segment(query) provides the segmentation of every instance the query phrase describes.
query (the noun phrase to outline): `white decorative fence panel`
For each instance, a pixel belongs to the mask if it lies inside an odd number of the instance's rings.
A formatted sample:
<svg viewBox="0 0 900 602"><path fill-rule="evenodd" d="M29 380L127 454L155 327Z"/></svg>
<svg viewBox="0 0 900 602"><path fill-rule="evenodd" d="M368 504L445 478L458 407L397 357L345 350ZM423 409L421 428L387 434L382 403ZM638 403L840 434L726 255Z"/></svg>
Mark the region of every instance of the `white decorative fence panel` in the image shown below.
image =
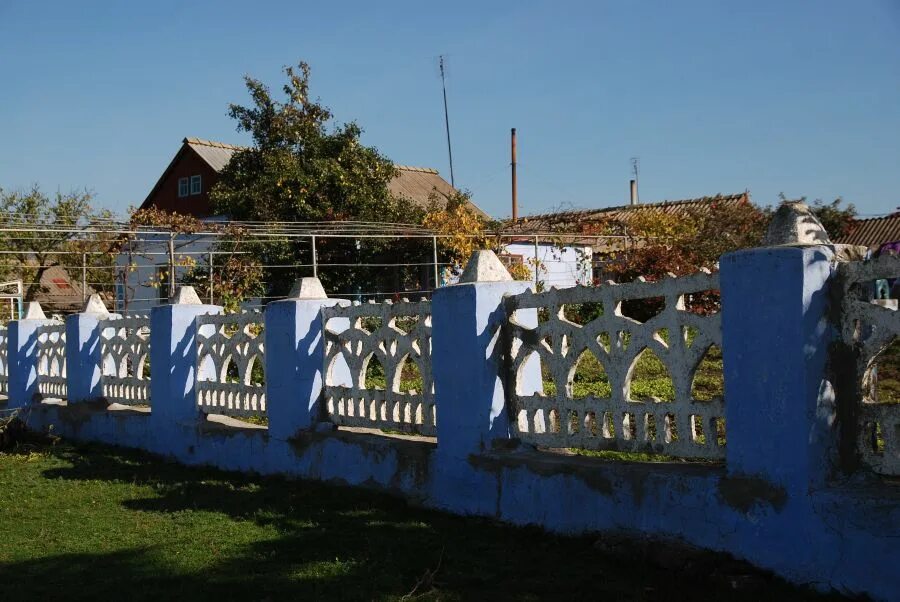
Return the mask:
<svg viewBox="0 0 900 602"><path fill-rule="evenodd" d="M853 352L856 365L848 367L854 371L854 381L848 398L840 400L853 405L857 423L851 427L855 429L856 448L863 461L876 472L888 475L900 475L900 403L892 400L878 399L877 372L876 364L900 332L900 313L887 305L871 301L874 280L883 279L893 280L900 277L900 256L886 255L870 261L841 263L838 267L842 289L841 318L841 339ZM848 368L839 365L838 369ZM844 416L852 414L845 411Z"/></svg>
<svg viewBox="0 0 900 602"><path fill-rule="evenodd" d="M41 397L65 399L67 395L66 362L66 328L64 323L52 322L40 326L36 329L37 345L37 390Z"/></svg>
<svg viewBox="0 0 900 602"><path fill-rule="evenodd" d="M128 405L146 405L150 403L150 320L148 315L122 317L114 317L101 321L101 381L102 393L107 402Z"/></svg>
<svg viewBox="0 0 900 602"><path fill-rule="evenodd" d="M431 365L431 307L428 301L411 302L405 301L397 303L386 302L325 307L322 312L325 353L324 371L325 379L323 407L329 419L338 425L377 428L431 436L436 434L436 412ZM380 375L368 370L374 357L383 369L383 384ZM419 375L410 374L410 361ZM349 375L338 374L349 367ZM373 382L367 383L367 373ZM404 385L404 374L408 378Z"/></svg>
<svg viewBox="0 0 900 602"><path fill-rule="evenodd" d="M3 327L0 331L0 394L4 395L8 395L9 391L9 368L8 359L9 355L8 350L8 329Z"/></svg>
<svg viewBox="0 0 900 602"><path fill-rule="evenodd" d="M221 414L238 417L259 417L266 414L265 386L262 378L264 367L264 325L263 314L256 312L247 312L238 314L197 316L198 367L196 381L198 404L206 414Z"/></svg>
<svg viewBox="0 0 900 602"><path fill-rule="evenodd" d="M678 278L668 277L656 282L610 283L595 287L579 286L536 293L530 291L507 298L506 309L510 317L507 338L507 383L511 424L523 441L550 448L657 452L673 456L719 459L724 457L724 400L720 397L702 401L693 398L692 385L697 368L713 344L721 349L721 315L690 312L692 303L685 297L710 295L719 288L718 274L702 273ZM632 399L632 377L639 359L647 349L665 366L674 389L674 399L665 402L655 398L644 401ZM576 370L583 354L592 354L608 379L610 395L586 394L576 399L573 393ZM643 323L622 314L622 303L631 300L652 300L663 307ZM588 303L597 314L583 325L566 318L567 307L585 307ZM526 324L515 312L533 308L544 314L537 324ZM532 373L530 382L524 373L535 370L539 361L550 392L546 395Z"/></svg>

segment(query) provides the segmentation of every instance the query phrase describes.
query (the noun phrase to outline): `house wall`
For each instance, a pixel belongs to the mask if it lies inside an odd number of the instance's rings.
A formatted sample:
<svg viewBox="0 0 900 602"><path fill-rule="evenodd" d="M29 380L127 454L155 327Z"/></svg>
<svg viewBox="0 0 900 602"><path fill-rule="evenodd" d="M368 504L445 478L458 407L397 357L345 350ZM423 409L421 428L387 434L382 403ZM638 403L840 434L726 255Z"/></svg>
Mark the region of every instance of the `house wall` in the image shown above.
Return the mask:
<svg viewBox="0 0 900 602"><path fill-rule="evenodd" d="M195 152L190 147L185 147L156 189L142 206L147 207L154 207L170 212L193 215L199 217L208 217L211 213L208 192L218 179L218 173ZM178 179L185 177L189 178L193 175L201 175L202 188L200 195L190 195L185 197L178 198Z"/></svg>

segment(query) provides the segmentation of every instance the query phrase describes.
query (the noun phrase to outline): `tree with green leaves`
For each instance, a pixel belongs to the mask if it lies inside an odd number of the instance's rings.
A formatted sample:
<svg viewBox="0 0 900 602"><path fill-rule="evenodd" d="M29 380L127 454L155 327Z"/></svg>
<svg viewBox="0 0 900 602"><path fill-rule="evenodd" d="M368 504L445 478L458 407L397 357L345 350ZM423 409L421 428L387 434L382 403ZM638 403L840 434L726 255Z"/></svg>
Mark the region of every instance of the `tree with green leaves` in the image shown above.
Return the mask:
<svg viewBox="0 0 900 602"><path fill-rule="evenodd" d="M112 217L108 210L95 210L92 206L92 194L86 191L46 195L37 185L27 190L6 191L0 188L0 257L0 275L4 280L23 279L25 300L33 299L41 290L40 279L51 266L79 266L86 260L87 280L97 289L112 289L115 254L109 252L115 243L114 235L107 232L89 231L83 229L95 219L107 220Z"/></svg>
<svg viewBox="0 0 900 602"><path fill-rule="evenodd" d="M253 147L236 151L209 195L214 211L233 219L278 222L355 220L363 221L420 224L425 211L411 202L391 195L387 185L397 173L393 163L376 149L360 143L362 129L355 123L335 124L330 110L310 97L310 67L302 61L298 66L283 69L288 81L283 88L284 100L277 100L267 86L253 77L245 76L245 84L252 100L251 106L231 105L228 114L237 121L238 130L252 135ZM317 249L320 262L397 263L421 261L424 253L423 245L407 241L385 242L327 239ZM345 292L351 287L394 287L399 285L396 273L392 283L386 283L385 269L360 267L352 270L328 270L321 275L327 290ZM286 238L281 242L260 243L254 251L261 263L281 266L311 263L309 239ZM309 269L266 269L265 277L270 295L284 294L295 277L309 274Z"/></svg>
<svg viewBox="0 0 900 602"><path fill-rule="evenodd" d="M820 221L828 234L830 239L834 241L850 233L855 226L857 213L854 203L850 203L842 207L843 199L840 196L830 203L826 203L817 198L810 206L811 211Z"/></svg>

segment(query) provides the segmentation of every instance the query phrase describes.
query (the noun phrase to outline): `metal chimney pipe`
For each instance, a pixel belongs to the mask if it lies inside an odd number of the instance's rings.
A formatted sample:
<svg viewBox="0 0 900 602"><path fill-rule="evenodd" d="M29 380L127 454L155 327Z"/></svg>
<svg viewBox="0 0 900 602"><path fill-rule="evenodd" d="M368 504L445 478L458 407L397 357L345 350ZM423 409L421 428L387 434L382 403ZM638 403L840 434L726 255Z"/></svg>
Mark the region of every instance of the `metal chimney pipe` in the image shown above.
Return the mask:
<svg viewBox="0 0 900 602"><path fill-rule="evenodd" d="M511 192L512 214L512 222L515 223L518 219L517 196L517 176L516 172L517 166L516 141L516 128L511 128Z"/></svg>
<svg viewBox="0 0 900 602"><path fill-rule="evenodd" d="M637 180L631 178L630 183L630 204L635 205L639 203L638 196Z"/></svg>

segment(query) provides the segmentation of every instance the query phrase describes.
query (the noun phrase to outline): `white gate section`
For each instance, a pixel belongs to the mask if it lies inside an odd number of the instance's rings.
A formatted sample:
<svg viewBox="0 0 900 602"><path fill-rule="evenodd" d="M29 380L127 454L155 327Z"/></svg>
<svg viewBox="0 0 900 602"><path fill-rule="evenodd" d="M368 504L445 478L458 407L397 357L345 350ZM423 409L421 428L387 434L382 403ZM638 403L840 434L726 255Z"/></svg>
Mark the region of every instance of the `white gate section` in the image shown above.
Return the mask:
<svg viewBox="0 0 900 602"><path fill-rule="evenodd" d="M550 448L575 447L596 450L647 451L682 457L724 458L724 400L720 398L704 401L692 399L692 381L701 362L713 344L721 349L721 323L719 313L703 315L690 311L688 296L718 290L718 275L706 272L678 278L668 277L656 282L611 283L596 287L574 287L537 293L527 292L507 298L506 307L509 319L507 378L512 427L523 441ZM644 350L652 351L665 367L674 387L674 401L639 401L631 398L631 383L635 366ZM576 369L584 353L592 354L606 372L611 390L609 397L590 395L575 399L573 388ZM622 315L622 301L654 298L664 307L644 323ZM566 305L594 304L599 315L582 326L565 317ZM555 387L554 395L544 396L542 378L538 377L536 363L541 362L545 379L548 373ZM528 323L517 312L528 309L547 311L539 322Z"/></svg>
<svg viewBox="0 0 900 602"><path fill-rule="evenodd" d="M37 391L44 398L51 398L66 399L67 395L66 360L66 328L64 323L56 322L49 322L36 328L37 366Z"/></svg>
<svg viewBox="0 0 900 602"><path fill-rule="evenodd" d="M841 330L842 342L854 350L855 360L852 399L846 400L858 407L856 431L857 449L863 461L876 472L888 475L900 475L900 404L878 399L876 362L900 333L900 311L870 301L871 282L878 279L894 279L900 277L900 256L886 255L870 261L841 263L838 267L842 285Z"/></svg>
<svg viewBox="0 0 900 602"><path fill-rule="evenodd" d="M377 428L431 436L436 436L436 414L431 359L431 307L429 301L373 303L326 307L322 309L323 336L325 345L324 364L324 407L329 419L338 425ZM367 373L374 357L383 369L383 383L373 381L382 377L375 373L367 384ZM410 370L409 362L416 367L414 371Z"/></svg>
<svg viewBox="0 0 900 602"><path fill-rule="evenodd" d="M198 405L206 414L222 414L237 417L259 417L266 414L266 398L264 381L261 377L264 372L264 325L263 314L259 312L246 312L238 314L214 315L201 315L196 318L197 332L197 375L196 388Z"/></svg>
<svg viewBox="0 0 900 602"><path fill-rule="evenodd" d="M125 317L112 317L100 321L102 369L101 376L102 395L109 403L117 403L125 405L145 405L150 403L150 319L145 314Z"/></svg>

